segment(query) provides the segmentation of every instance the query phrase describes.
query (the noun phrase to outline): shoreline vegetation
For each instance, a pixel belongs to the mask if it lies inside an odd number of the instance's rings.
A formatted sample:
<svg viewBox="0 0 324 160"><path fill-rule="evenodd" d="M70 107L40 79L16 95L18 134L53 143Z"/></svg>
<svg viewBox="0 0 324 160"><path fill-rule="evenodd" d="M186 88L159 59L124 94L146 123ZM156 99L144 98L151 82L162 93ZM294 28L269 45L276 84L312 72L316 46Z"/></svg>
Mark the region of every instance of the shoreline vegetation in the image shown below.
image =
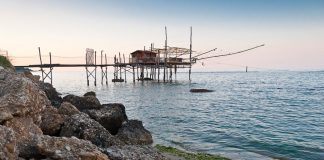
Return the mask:
<svg viewBox="0 0 324 160"><path fill-rule="evenodd" d="M124 105L115 103L107 104L101 104L97 98L95 92L88 92L82 96L70 95L62 97L51 84L41 82L39 76L34 76L28 71L21 73L15 72L9 60L2 56L0 56L0 74L0 137L5 137L0 139L0 159L82 159L107 160L140 159L148 160L152 159L161 160L167 159L174 160L183 159L198 160L202 159L219 160L228 160L221 157L203 153L191 153L182 151L175 148L158 145L153 147L153 141L151 133L145 129L141 121L128 119Z"/></svg>

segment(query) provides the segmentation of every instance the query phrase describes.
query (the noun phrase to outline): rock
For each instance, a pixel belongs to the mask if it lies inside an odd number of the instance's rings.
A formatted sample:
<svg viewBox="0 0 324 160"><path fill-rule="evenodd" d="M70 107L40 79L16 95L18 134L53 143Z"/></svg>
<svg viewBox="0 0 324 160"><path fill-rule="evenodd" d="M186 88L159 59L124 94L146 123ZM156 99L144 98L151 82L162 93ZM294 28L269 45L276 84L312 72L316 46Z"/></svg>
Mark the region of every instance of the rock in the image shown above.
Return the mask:
<svg viewBox="0 0 324 160"><path fill-rule="evenodd" d="M13 117L10 113L6 112L0 112L0 124L4 124L2 123L4 122L13 118Z"/></svg>
<svg viewBox="0 0 324 160"><path fill-rule="evenodd" d="M96 97L96 93L92 91L85 93L84 96L92 96Z"/></svg>
<svg viewBox="0 0 324 160"><path fill-rule="evenodd" d="M16 141L15 134L13 130L7 127L3 126L0 125L0 159L3 160L18 159L18 150L16 145Z"/></svg>
<svg viewBox="0 0 324 160"><path fill-rule="evenodd" d="M43 87L44 92L45 90L46 95L51 102L52 105L57 107L61 105L59 104L61 104L63 100L62 99L59 95L59 94L53 86L49 83L41 83Z"/></svg>
<svg viewBox="0 0 324 160"><path fill-rule="evenodd" d="M81 114L75 114L70 117L65 121L60 133L60 136L69 137L75 136L76 137L82 139L91 141L91 142L99 147L106 148L115 145L123 145L124 143L114 137L102 126L97 122L89 117L88 115L84 113L79 113Z"/></svg>
<svg viewBox="0 0 324 160"><path fill-rule="evenodd" d="M129 120L128 122L123 124L121 128L119 130L116 136L122 141L127 144L136 145L141 145L152 144L153 142L152 137L149 131L144 128L142 122L137 120Z"/></svg>
<svg viewBox="0 0 324 160"><path fill-rule="evenodd" d="M26 77L30 79L35 83L39 83L40 82L39 79L40 81L40 76L36 75L34 75L29 71L24 71L23 73L25 76Z"/></svg>
<svg viewBox="0 0 324 160"><path fill-rule="evenodd" d="M166 159L163 155L154 148L152 146L148 146L130 145L126 145L124 146L113 146L108 148L103 151L111 160L129 160L127 159L136 160L162 160Z"/></svg>
<svg viewBox="0 0 324 160"><path fill-rule="evenodd" d="M127 121L127 116L125 110L125 108L123 104L119 104L115 103L117 104L107 104L101 105L104 107L100 109L94 109L85 111L90 117L98 122L103 126L113 135L117 134L118 130L122 125L123 122Z"/></svg>
<svg viewBox="0 0 324 160"><path fill-rule="evenodd" d="M5 80L5 75L4 74L0 74L0 80Z"/></svg>
<svg viewBox="0 0 324 160"><path fill-rule="evenodd" d="M70 116L75 114L79 114L80 112L75 106L68 102L63 102L58 109L58 113L64 115Z"/></svg>
<svg viewBox="0 0 324 160"><path fill-rule="evenodd" d="M100 152L98 148L90 142L88 141L78 139L74 137L70 138L62 137L57 137L43 136L38 142L36 146L37 150L38 150L39 154L48 159L72 159L93 160L108 160L108 156Z"/></svg>
<svg viewBox="0 0 324 160"><path fill-rule="evenodd" d="M41 114L41 122L40 127L43 132L45 135L58 136L60 132L62 126L64 122L64 116L60 114L59 113L57 109L51 106L49 106L45 108L45 109Z"/></svg>
<svg viewBox="0 0 324 160"><path fill-rule="evenodd" d="M93 96L89 96L81 97L73 95L68 95L63 98L63 101L68 102L70 103L76 107L81 111L88 109L100 109L101 107L99 100L95 97Z"/></svg>
<svg viewBox="0 0 324 160"><path fill-rule="evenodd" d="M211 92L213 92L213 90L203 89L190 89L190 92L197 93Z"/></svg>
<svg viewBox="0 0 324 160"><path fill-rule="evenodd" d="M34 118L35 123L40 120L38 115L46 106L50 104L44 92L40 89L38 85L28 78L24 77L24 75L15 73L11 71L4 69L6 70L0 70L0 74L5 74L5 80L0 82L0 113L3 113L4 116L0 117L0 122L4 122L4 121L8 120L8 117L30 117Z"/></svg>
<svg viewBox="0 0 324 160"><path fill-rule="evenodd" d="M17 147L19 151L19 157L28 158L34 157L38 157L39 154L35 148L35 146L37 142L37 138L38 136L42 136L42 132L40 128L36 125L34 124L32 119L31 118L27 118L19 117L20 118L15 118L9 121L6 121L4 125L14 130L16 134Z"/></svg>

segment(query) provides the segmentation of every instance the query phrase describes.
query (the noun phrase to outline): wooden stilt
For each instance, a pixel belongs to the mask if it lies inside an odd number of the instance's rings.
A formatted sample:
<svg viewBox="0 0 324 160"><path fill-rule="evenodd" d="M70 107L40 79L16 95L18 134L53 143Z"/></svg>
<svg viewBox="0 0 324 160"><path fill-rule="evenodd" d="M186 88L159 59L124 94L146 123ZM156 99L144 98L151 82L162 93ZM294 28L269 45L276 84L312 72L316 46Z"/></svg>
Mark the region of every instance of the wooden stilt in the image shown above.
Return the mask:
<svg viewBox="0 0 324 160"><path fill-rule="evenodd" d="M95 72L94 83L95 87L97 83L96 82L97 72L97 68L96 64L97 66L96 59L96 50L95 52Z"/></svg>
<svg viewBox="0 0 324 160"><path fill-rule="evenodd" d="M126 68L125 55L123 54L124 63L123 67L124 65L124 76L125 80L124 80L126 84L127 80L126 82Z"/></svg>
<svg viewBox="0 0 324 160"><path fill-rule="evenodd" d="M189 76L189 81L191 81L191 74L192 60L192 27L190 27L190 61Z"/></svg>

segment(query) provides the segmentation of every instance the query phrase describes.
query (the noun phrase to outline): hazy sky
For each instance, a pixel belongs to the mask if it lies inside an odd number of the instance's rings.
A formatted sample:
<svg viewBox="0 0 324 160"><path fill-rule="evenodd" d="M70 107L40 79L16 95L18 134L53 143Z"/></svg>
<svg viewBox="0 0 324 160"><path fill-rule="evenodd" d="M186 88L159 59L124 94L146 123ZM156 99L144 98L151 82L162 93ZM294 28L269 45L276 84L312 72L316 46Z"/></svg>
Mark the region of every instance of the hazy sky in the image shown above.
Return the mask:
<svg viewBox="0 0 324 160"><path fill-rule="evenodd" d="M38 55L37 47L41 47L44 54L51 52L56 56L64 56L79 57L66 60L58 57L53 58L54 63L84 63L85 48L93 48L98 51L103 50L110 57L119 52L127 54L135 50L141 49L145 46L149 47L150 43L154 43L156 47L162 47L164 43L164 26L168 27L169 46L189 47L189 27L193 26L193 50L201 52L217 47L219 53L226 53L256 46L263 43L267 46L243 54L203 61L205 65L198 64L194 65L195 71L204 69L209 71L230 70L242 70L246 66L268 69L313 70L324 70L324 0L195 0L120 0L116 1L100 0L0 0L0 48L8 50L15 64L19 65L31 63L39 63L37 58L14 58L18 57L28 57Z"/></svg>

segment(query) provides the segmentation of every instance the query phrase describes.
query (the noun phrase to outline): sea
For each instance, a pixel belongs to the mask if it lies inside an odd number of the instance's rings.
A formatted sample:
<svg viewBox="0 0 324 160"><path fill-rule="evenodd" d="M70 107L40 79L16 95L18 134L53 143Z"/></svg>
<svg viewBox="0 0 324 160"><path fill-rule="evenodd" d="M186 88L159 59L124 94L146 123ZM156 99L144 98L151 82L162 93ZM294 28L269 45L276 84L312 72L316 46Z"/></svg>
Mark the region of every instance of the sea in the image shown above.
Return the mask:
<svg viewBox="0 0 324 160"><path fill-rule="evenodd" d="M95 91L101 103L121 103L125 105L128 118L141 120L146 128L152 133L154 144L160 144L174 147L191 152L206 152L212 154L216 154L233 159L251 160L256 159L284 159L307 160L317 160L324 159L324 71L269 71L243 72L192 72L192 80L188 81L188 73L177 73L177 77L171 82L144 81L146 82L137 81L133 84L132 75L128 74L126 83L111 83L112 73L108 73L108 84L101 85L101 73L97 71L97 87L90 78L90 86L86 86L86 71L53 71L53 85L62 95L73 94L82 96L85 92ZM215 92L203 93L190 93L192 88L203 88L212 90Z"/></svg>

